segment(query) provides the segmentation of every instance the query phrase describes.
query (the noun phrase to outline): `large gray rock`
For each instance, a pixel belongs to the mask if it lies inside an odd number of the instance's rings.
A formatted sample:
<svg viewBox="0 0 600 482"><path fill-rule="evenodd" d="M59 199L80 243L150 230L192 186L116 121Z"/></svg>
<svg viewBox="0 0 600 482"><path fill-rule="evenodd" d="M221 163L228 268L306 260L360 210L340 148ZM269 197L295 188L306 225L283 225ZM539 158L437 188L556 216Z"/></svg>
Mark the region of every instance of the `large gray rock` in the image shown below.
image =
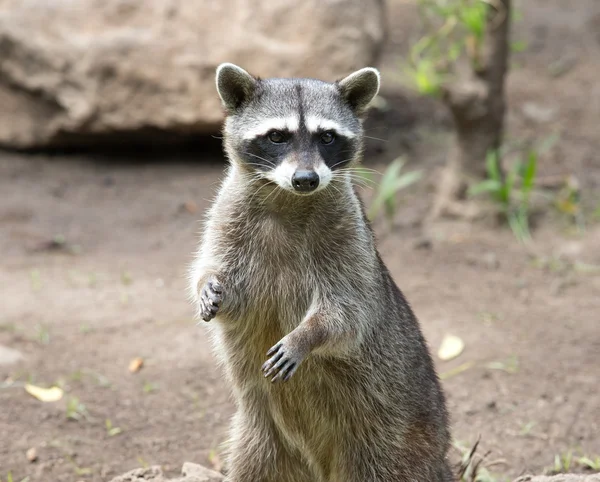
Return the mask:
<svg viewBox="0 0 600 482"><path fill-rule="evenodd" d="M259 76L307 76L333 80L376 61L383 38L384 24L383 0L197 0L185 2L174 0L0 0L0 146L27 148L96 143L123 137L138 140L173 140L167 134L177 136L215 131L223 118L214 86L214 72L217 65L225 61L237 63Z"/></svg>
<svg viewBox="0 0 600 482"><path fill-rule="evenodd" d="M549 476L525 476L518 479L514 482L600 482L600 474L581 475L567 474L559 474L561 475Z"/></svg>

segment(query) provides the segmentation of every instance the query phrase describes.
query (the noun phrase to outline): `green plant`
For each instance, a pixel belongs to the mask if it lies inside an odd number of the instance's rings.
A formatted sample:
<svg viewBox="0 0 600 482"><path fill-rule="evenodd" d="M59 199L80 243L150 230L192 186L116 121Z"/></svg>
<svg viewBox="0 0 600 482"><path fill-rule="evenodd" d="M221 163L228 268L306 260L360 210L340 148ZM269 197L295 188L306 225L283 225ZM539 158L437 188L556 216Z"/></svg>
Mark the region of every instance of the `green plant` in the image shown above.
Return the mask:
<svg viewBox="0 0 600 482"><path fill-rule="evenodd" d="M66 415L67 419L79 421L83 418L87 420L89 417L89 413L85 405L76 397L70 397L67 403L66 411Z"/></svg>
<svg viewBox="0 0 600 482"><path fill-rule="evenodd" d="M39 324L35 326L35 333L34 338L41 344L42 344L46 345L50 343L50 331L47 325Z"/></svg>
<svg viewBox="0 0 600 482"><path fill-rule="evenodd" d="M578 180L575 176L571 175L566 178L563 186L554 198L554 206L560 213L567 216L575 225L580 232L585 232L585 221L582 203L582 195Z"/></svg>
<svg viewBox="0 0 600 482"><path fill-rule="evenodd" d="M554 458L554 464L550 472L557 473L561 473L569 471L572 465L573 459L573 453L571 449L567 452L562 454L556 454Z"/></svg>
<svg viewBox="0 0 600 482"><path fill-rule="evenodd" d="M479 439L470 450L467 446L455 440L452 445L461 454L461 462L458 475L458 482L505 482L507 478L494 474L489 469L490 467L499 463L497 462L491 462L484 464L486 458L489 454L489 452L482 455L477 454L477 450L479 443Z"/></svg>
<svg viewBox="0 0 600 482"><path fill-rule="evenodd" d="M600 456L596 456L594 459L586 457L588 456L578 457L577 462L578 464L586 468L591 470L600 471Z"/></svg>
<svg viewBox="0 0 600 482"><path fill-rule="evenodd" d="M574 471L576 467L586 470L592 470L596 471L600 470L600 456L589 457L584 455L579 457L572 448L566 452L558 454L555 454L553 464L545 470L546 473L551 474L568 473L566 472Z"/></svg>
<svg viewBox="0 0 600 482"><path fill-rule="evenodd" d="M485 34L488 23L488 8L497 8L500 17L505 15L496 2L485 0L418 0L419 14L425 33L411 48L409 60L403 68L410 84L422 95L438 96L442 93L444 84L453 79L454 64L465 58L470 64L472 69L477 72L483 68L481 60ZM512 52L521 52L526 49L526 42L516 41L511 44ZM513 10L513 18L517 16Z"/></svg>
<svg viewBox="0 0 600 482"><path fill-rule="evenodd" d="M66 455L66 458L68 461L72 466L74 471L77 476L85 476L90 475L94 472L91 468L78 466L77 464L71 455Z"/></svg>
<svg viewBox="0 0 600 482"><path fill-rule="evenodd" d="M534 187L537 173L538 153L532 149L527 155L527 159L524 164L519 158L507 173L503 175L500 165L500 156L498 151L490 151L486 159L486 169L488 178L472 186L467 193L471 196L486 193L491 196L492 200L498 204L510 227L519 241L527 241L531 239L529 223L529 210L531 193Z"/></svg>
<svg viewBox="0 0 600 482"><path fill-rule="evenodd" d="M531 433L533 428L536 424L536 422L532 421L531 421L522 426L519 435L523 436L527 436Z"/></svg>
<svg viewBox="0 0 600 482"><path fill-rule="evenodd" d="M368 217L372 220L376 218L383 209L388 222L392 221L396 211L396 196L399 191L409 186L419 180L422 175L422 171L413 171L406 173L401 173L403 167L406 161L402 158L397 158L388 166L382 177L376 190L376 193L368 212Z"/></svg>
<svg viewBox="0 0 600 482"><path fill-rule="evenodd" d="M105 421L105 425L108 437L112 437L122 433L122 429L118 427L114 427L110 419L106 419Z"/></svg>
<svg viewBox="0 0 600 482"><path fill-rule="evenodd" d="M146 393L150 393L155 391L158 390L158 386L152 382L146 381L143 386L143 392Z"/></svg>
<svg viewBox="0 0 600 482"><path fill-rule="evenodd" d="M30 273L30 278L32 290L37 292L38 291L42 288L42 283L40 271L37 269L32 269Z"/></svg>

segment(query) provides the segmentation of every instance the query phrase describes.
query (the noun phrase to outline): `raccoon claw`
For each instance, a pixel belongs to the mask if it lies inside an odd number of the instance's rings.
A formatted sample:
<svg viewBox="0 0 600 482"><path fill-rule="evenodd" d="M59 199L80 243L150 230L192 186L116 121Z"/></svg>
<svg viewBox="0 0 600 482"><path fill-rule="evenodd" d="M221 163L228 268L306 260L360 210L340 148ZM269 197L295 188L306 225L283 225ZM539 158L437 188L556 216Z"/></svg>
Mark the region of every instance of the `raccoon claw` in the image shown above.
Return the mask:
<svg viewBox="0 0 600 482"><path fill-rule="evenodd" d="M271 382L275 383L281 381L288 381L295 373L304 356L297 351L288 347L284 341L280 341L267 352L267 356L272 356L263 364L262 369L265 378L272 377Z"/></svg>
<svg viewBox="0 0 600 482"><path fill-rule="evenodd" d="M203 320L207 322L214 318L221 306L223 295L223 288L219 282L215 278L210 278L200 292L199 298L200 308L200 315Z"/></svg>

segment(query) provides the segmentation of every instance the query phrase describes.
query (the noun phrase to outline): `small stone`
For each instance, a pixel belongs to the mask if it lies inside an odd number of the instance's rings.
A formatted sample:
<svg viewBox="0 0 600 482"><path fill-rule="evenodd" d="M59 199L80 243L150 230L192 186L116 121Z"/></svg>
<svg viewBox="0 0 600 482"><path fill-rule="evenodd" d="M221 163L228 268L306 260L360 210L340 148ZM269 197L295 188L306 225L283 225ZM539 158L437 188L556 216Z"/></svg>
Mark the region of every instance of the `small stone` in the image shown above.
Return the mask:
<svg viewBox="0 0 600 482"><path fill-rule="evenodd" d="M5 365L10 365L16 363L24 358L21 352L17 350L1 345L0 346L0 366Z"/></svg>
<svg viewBox="0 0 600 482"><path fill-rule="evenodd" d="M29 462L33 462L32 463L37 461L38 457L37 451L35 447L33 447L26 451L26 456Z"/></svg>
<svg viewBox="0 0 600 482"><path fill-rule="evenodd" d="M531 102L527 102L522 106L523 115L530 120L539 123L546 123L552 121L556 116L556 109Z"/></svg>
<svg viewBox="0 0 600 482"><path fill-rule="evenodd" d="M190 478L190 482L193 480L193 482L221 482L225 480L225 477L221 474L197 464L186 462L183 466L182 470L183 482L188 478Z"/></svg>
<svg viewBox="0 0 600 482"><path fill-rule="evenodd" d="M499 268L500 264L496 254L492 252L488 252L483 256L482 260L486 267L491 270L495 270Z"/></svg>
<svg viewBox="0 0 600 482"><path fill-rule="evenodd" d="M431 240L431 239L423 237L423 238L418 239L414 242L413 247L414 249L419 250L428 250L432 249L433 244Z"/></svg>

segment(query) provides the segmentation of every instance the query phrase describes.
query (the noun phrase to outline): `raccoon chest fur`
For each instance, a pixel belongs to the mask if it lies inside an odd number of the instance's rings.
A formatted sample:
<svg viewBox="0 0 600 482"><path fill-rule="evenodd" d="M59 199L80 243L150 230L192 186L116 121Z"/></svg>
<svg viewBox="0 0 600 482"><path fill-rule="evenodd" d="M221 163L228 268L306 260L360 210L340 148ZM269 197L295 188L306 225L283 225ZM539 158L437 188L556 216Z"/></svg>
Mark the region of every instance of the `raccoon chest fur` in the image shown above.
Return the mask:
<svg viewBox="0 0 600 482"><path fill-rule="evenodd" d="M288 229L276 220L267 216L258 221L254 220L248 225L241 224L229 232L229 241L223 256L227 261L222 271L229 281L229 288L233 294L232 307L220 318L225 344L228 348L230 360L235 360L236 368L241 369L240 377L260 378L260 367L265 360L266 352L283 336L298 326L309 309L319 290L319 283L327 282L329 265L311 254L310 237L300 229Z"/></svg>

